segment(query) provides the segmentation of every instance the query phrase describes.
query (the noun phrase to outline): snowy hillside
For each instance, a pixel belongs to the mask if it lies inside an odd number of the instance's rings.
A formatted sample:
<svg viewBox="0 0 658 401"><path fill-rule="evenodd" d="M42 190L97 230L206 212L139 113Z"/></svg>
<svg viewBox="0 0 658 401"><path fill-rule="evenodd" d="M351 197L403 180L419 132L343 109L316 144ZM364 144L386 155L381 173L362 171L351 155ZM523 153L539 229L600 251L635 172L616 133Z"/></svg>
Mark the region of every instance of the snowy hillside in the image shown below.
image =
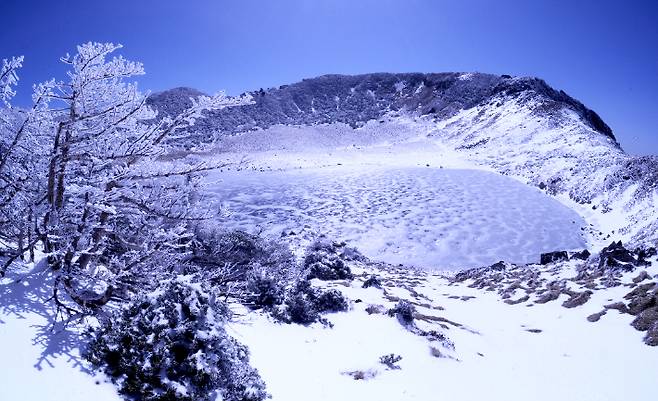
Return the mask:
<svg viewBox="0 0 658 401"><path fill-rule="evenodd" d="M180 88L146 97L122 80L143 73L141 65L107 56L121 47L88 42L64 61L73 66L69 83L53 81L35 90L65 107L39 106L32 114L0 109L5 117L0 145L0 179L4 186L0 238L0 400L70 401L97 400L203 401L390 400L654 400L658 362L658 158L627 156L602 118L581 103L538 79L474 73L329 75L236 98L206 97L196 89Z"/></svg>
<svg viewBox="0 0 658 401"><path fill-rule="evenodd" d="M315 153L320 150L339 154L350 147L388 147L405 159L413 159L415 150L407 146L411 141L421 148L441 147L475 168L484 168L517 178L552 195L575 203L574 208L596 221L602 241L617 238L640 245L651 245L658 236L658 157L629 157L620 147L610 129L597 114L563 92L555 90L539 79L472 73L446 73L442 74L375 74L355 76L329 75L278 88L253 93L255 104L213 112L191 133L190 142L195 143L216 139L221 155L231 158L240 153L257 162L261 157L253 152L279 151L277 159L291 159L280 154ZM194 93L187 90L175 90L151 96L150 102L166 114L176 103L185 104Z"/></svg>
<svg viewBox="0 0 658 401"><path fill-rule="evenodd" d="M641 340L644 335L628 325L633 319L621 300L638 283L651 287L637 272L622 274L619 279L620 286L608 287L601 278L583 279L581 262L576 260L549 265L513 266L505 265L452 278L424 272L378 265L355 267L356 280L317 284L337 288L351 300L350 312L328 316L333 328L274 325L264 316L249 314L232 325L237 337L251 347L254 363L270 386L274 400L302 401L311 393L316 400L522 400L652 400L658 356L658 347L648 348ZM401 300L409 301L415 310L411 321L397 313L389 314ZM380 362L380 358L390 354L402 357L398 364L389 365ZM381 283L381 288L363 286L374 275ZM655 265L647 270L655 275L657 271Z"/></svg>

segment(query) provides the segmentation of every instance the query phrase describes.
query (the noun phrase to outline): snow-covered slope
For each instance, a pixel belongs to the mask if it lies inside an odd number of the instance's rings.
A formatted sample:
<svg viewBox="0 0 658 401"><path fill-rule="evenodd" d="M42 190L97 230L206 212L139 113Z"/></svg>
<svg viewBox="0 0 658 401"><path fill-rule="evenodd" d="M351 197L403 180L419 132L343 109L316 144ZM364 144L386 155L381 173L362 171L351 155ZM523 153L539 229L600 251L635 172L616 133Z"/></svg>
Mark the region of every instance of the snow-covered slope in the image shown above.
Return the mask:
<svg viewBox="0 0 658 401"><path fill-rule="evenodd" d="M350 299L349 310L327 316L333 328L317 323L309 327L278 323L267 314L235 305L237 319L229 325L230 334L250 347L252 364L259 370L274 401L317 400L557 400L652 400L655 396L655 375L658 359L658 345L658 258L647 250L631 252L616 244L600 249L614 238L654 247L658 238L658 159L654 157L635 158L625 154L601 118L574 99L536 79L480 74L373 74L352 77L331 75L275 89L254 92L254 105L224 110L200 122L185 146L199 149L189 157L220 159L237 163L210 179L223 180L234 173L236 181L262 171L317 168L339 180L348 172L360 171L376 178L377 169L479 169L508 176L540 189L580 214L587 221L586 243L594 255L547 255L556 262L522 265L501 263L452 275L365 260L350 261L355 280L313 281L314 286L338 289ZM38 265L13 270L0 284L0 399L72 401L120 399L112 386L80 358L81 334L89 322L74 323L63 329L53 325L56 309L52 302L52 276ZM196 90L180 89L153 96L150 103L165 113L181 110ZM285 238L298 254L317 233L287 232ZM416 309L408 317L395 310L402 300ZM362 286L375 275L382 288ZM496 198L495 188L483 186L487 199ZM386 199L386 212L395 210L397 199ZM198 146L213 139L212 147ZM286 187L271 183L280 192Z"/></svg>
<svg viewBox="0 0 658 401"><path fill-rule="evenodd" d="M614 287L605 281L608 276L593 278L581 274L593 263L575 259L547 265L514 266L502 264L452 277L383 265L351 266L356 274L355 281L315 282L316 285L337 288L351 299L351 311L327 316L334 327L329 328L318 325L308 327L274 324L267 316L250 313L232 325L236 337L250 346L253 362L269 385L274 400L307 400L311 393L314 400L529 400L650 400L654 395L655 371L658 366L658 347L648 347L641 341L645 334L628 325L635 318L626 312L624 296L635 288L652 285L641 272L658 273L655 266L619 274ZM413 323L407 322L387 313L401 300L409 301L415 308ZM401 356L399 363L390 366L380 363L380 357L390 354ZM375 275L383 286L363 288L363 284Z"/></svg>
<svg viewBox="0 0 658 401"><path fill-rule="evenodd" d="M561 199L597 225L601 245L611 239L620 239L640 245L653 245L658 238L658 157L635 157L627 155L620 147L610 129L597 114L563 92L553 89L542 80L474 73L446 73L442 74L372 74L356 76L329 75L278 88L253 92L255 104L215 112L191 133L189 147L215 138L218 143L216 151L228 159L238 160L246 154L256 168L291 167L301 160L311 160L310 165L332 164L331 157L336 159L371 154L377 149L409 161L420 153L427 157L427 149L438 148L446 150L451 160L457 159L473 168L482 168L517 178ZM177 97L182 105L196 92L176 90L154 95L150 100L166 114ZM331 154L324 158L317 153Z"/></svg>
<svg viewBox="0 0 658 401"><path fill-rule="evenodd" d="M581 210L586 207L599 212L590 214L599 222L604 233L611 237L644 244L654 244L658 236L658 157L633 157L626 154L620 149L612 137L601 134L584 122L581 116L566 107L549 114L542 113L543 101L537 94L530 92L521 96L511 97L503 95L492 98L490 102L465 110L446 120L439 121L428 135L452 147L469 160L477 164L491 167L502 174L520 177L532 185L545 189L549 194L566 197L580 205Z"/></svg>

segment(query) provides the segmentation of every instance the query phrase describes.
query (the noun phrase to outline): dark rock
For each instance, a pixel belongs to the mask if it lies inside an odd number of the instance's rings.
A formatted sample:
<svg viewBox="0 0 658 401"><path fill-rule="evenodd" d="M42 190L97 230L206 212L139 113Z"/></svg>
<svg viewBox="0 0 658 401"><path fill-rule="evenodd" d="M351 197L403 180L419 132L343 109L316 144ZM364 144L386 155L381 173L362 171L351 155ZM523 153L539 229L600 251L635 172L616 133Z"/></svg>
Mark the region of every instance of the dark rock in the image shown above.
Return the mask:
<svg viewBox="0 0 658 401"><path fill-rule="evenodd" d="M562 292L561 290L557 289L549 289L538 298L535 302L538 304L544 304L551 301L558 299Z"/></svg>
<svg viewBox="0 0 658 401"><path fill-rule="evenodd" d="M607 313L605 310L588 316L587 319L590 322L595 322L599 321L601 317Z"/></svg>
<svg viewBox="0 0 658 401"><path fill-rule="evenodd" d="M647 345L654 346L658 346L658 321L657 321L653 323L653 324L648 330L644 340Z"/></svg>
<svg viewBox="0 0 658 401"><path fill-rule="evenodd" d="M633 315L637 315L643 311L656 305L657 304L656 300L656 296L648 294L644 296L638 296L631 300L628 305L629 313Z"/></svg>
<svg viewBox="0 0 658 401"><path fill-rule="evenodd" d="M585 304L590 298L593 292L589 290L584 291L573 295L567 300L562 303L562 306L566 308L573 308Z"/></svg>
<svg viewBox="0 0 658 401"><path fill-rule="evenodd" d="M641 312L631 324L635 328L640 331L644 331L648 330L654 326L658 320L658 307L654 306Z"/></svg>
<svg viewBox="0 0 658 401"><path fill-rule="evenodd" d="M609 246L602 249L599 255L599 270L607 270L608 268L619 269L626 271L632 271L638 263L638 260L634 257L632 252L622 246L622 241L612 242Z"/></svg>
<svg viewBox="0 0 658 401"><path fill-rule="evenodd" d="M630 314L637 315L643 311L657 304L656 294L652 291L650 292L656 285L656 283L646 283L638 286L630 292L624 296L624 299L629 300L628 306Z"/></svg>
<svg viewBox="0 0 658 401"><path fill-rule="evenodd" d="M575 259L586 260L591 256L591 254L586 248L585 250L578 252L575 253L571 255L571 259Z"/></svg>
<svg viewBox="0 0 658 401"><path fill-rule="evenodd" d="M652 257L658 255L658 252L655 247L651 247L645 250L646 254L645 258L646 257Z"/></svg>
<svg viewBox="0 0 658 401"><path fill-rule="evenodd" d="M653 278L648 274L646 270L644 270L640 272L639 275L632 279L633 282L635 283L639 283L645 280L649 280Z"/></svg>
<svg viewBox="0 0 658 401"><path fill-rule="evenodd" d="M629 313L628 307L622 302L618 302L610 304L604 306L605 310L612 309L617 310L621 313Z"/></svg>
<svg viewBox="0 0 658 401"><path fill-rule="evenodd" d="M560 261L567 260L569 259L568 254L566 251L555 251L557 252L542 253L540 259L540 264L544 265Z"/></svg>
<svg viewBox="0 0 658 401"><path fill-rule="evenodd" d="M483 267L465 270L458 273L452 278L451 282L461 282L465 281L469 279L473 279L481 277L487 274L487 273L504 271L507 267L504 261L500 261L488 267Z"/></svg>
<svg viewBox="0 0 658 401"><path fill-rule="evenodd" d="M651 258L649 257L655 256L655 249L651 248L647 249L639 249L639 248L635 250L635 254L637 255L638 264L649 266L651 265L651 262L650 262L645 259Z"/></svg>
<svg viewBox="0 0 658 401"><path fill-rule="evenodd" d="M529 300L529 296L527 295L524 296L516 300L505 299L507 300L503 301L507 304L511 305L515 305L520 303L525 302Z"/></svg>

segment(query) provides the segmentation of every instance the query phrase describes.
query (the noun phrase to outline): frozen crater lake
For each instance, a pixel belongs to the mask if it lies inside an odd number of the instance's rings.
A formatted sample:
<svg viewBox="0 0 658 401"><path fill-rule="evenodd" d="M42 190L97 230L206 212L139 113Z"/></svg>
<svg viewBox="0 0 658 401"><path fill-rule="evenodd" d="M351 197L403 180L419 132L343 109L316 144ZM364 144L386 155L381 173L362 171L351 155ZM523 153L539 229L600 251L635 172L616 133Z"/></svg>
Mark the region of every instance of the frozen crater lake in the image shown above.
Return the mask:
<svg viewBox="0 0 658 401"><path fill-rule="evenodd" d="M247 171L216 173L209 178L213 181L211 189L228 213L223 223L233 228L279 236L283 230L299 232L304 226L356 247L371 259L432 269L457 269L489 265L501 260L518 263L538 262L541 252L582 248L586 245L580 229L586 224L578 214L537 189L501 175L475 170L420 168L335 167L331 168L264 172Z"/></svg>

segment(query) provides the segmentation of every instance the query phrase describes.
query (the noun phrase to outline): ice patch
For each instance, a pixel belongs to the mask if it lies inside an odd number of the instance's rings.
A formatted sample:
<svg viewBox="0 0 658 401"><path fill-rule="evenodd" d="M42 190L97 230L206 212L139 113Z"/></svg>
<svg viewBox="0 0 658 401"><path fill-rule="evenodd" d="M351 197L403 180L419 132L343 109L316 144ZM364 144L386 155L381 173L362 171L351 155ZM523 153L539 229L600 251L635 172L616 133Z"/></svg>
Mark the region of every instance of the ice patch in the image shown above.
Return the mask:
<svg viewBox="0 0 658 401"><path fill-rule="evenodd" d="M503 176L482 171L427 168L339 167L333 168L277 172L239 172L223 173L218 176L223 181L210 190L231 212L222 225L254 232L262 230L263 234L278 235L284 230L297 230L306 225L317 231L347 242L375 260L440 269L455 269L488 265L501 260L520 263L538 262L540 253L555 250L583 248L585 243L580 230L586 224L578 214L538 190Z"/></svg>

